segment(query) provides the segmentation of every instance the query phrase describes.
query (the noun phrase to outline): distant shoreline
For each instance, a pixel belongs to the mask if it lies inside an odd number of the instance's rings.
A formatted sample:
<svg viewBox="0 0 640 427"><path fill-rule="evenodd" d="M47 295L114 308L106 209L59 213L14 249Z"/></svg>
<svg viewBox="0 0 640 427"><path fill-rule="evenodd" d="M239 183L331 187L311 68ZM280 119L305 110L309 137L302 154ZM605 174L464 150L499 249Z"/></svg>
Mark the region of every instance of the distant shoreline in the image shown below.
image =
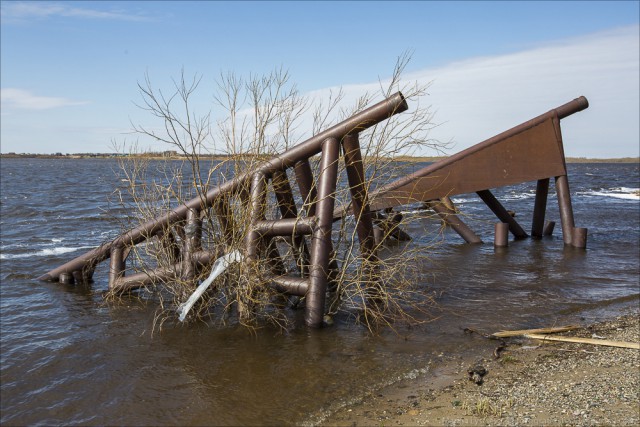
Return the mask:
<svg viewBox="0 0 640 427"><path fill-rule="evenodd" d="M187 156L181 156L174 153L154 153L138 155L134 155L110 153L99 153L53 154L36 154L14 153L1 153L0 158L30 158L53 159L85 159L89 158L98 159L129 158L141 158L153 160L187 160ZM640 163L640 157L604 158L566 157L566 163ZM399 156L394 160L406 162L436 162L447 158L447 156L436 157L422 156ZM226 160L231 156L223 155L201 155L199 159L206 160Z"/></svg>

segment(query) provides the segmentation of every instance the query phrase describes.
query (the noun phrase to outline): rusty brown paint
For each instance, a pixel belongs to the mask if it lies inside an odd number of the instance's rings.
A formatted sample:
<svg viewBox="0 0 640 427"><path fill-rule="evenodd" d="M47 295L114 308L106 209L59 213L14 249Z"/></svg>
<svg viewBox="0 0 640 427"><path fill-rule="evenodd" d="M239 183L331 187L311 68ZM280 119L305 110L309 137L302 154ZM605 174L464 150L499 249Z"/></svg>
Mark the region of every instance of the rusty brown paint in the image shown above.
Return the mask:
<svg viewBox="0 0 640 427"><path fill-rule="evenodd" d="M557 176L567 175L561 136L558 131L558 120L588 107L587 98L581 97L575 100L515 127L441 161L437 162L372 192L369 197L372 211L400 205L436 199L446 196L463 194Z"/></svg>

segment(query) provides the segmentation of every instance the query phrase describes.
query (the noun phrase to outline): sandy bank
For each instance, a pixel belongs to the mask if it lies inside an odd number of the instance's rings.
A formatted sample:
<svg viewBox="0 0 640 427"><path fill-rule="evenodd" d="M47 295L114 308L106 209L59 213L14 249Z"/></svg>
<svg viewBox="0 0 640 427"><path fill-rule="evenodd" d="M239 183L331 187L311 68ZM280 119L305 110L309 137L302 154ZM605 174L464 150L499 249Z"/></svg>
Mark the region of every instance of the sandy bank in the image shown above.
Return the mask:
<svg viewBox="0 0 640 427"><path fill-rule="evenodd" d="M346 407L324 420L323 425L351 426L438 425L601 425L631 426L640 425L640 350L583 344L541 341L522 338L509 338L498 360L489 352L471 360L453 359L426 375L379 390L358 404ZM593 324L587 328L555 335L561 336L605 338L609 340L640 342L639 310L635 308L616 318ZM479 364L487 370L481 386L469 379L468 368Z"/></svg>

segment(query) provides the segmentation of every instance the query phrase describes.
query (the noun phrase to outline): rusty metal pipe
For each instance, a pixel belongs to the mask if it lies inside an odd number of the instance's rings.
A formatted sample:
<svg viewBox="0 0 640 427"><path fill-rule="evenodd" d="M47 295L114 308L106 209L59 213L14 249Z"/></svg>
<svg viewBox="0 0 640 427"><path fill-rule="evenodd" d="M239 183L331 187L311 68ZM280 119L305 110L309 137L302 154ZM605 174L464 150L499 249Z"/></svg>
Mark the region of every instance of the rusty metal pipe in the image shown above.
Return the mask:
<svg viewBox="0 0 640 427"><path fill-rule="evenodd" d="M559 119L565 118L575 113L586 109L589 107L589 103L586 97L581 96L556 108L550 111L555 111Z"/></svg>
<svg viewBox="0 0 640 427"><path fill-rule="evenodd" d="M543 236L551 236L555 227L555 221L547 221L544 227L543 232Z"/></svg>
<svg viewBox="0 0 640 427"><path fill-rule="evenodd" d="M109 288L112 289L115 285L116 281L121 277L124 276L125 267L124 252L123 247L119 246L111 248L109 274Z"/></svg>
<svg viewBox="0 0 640 427"><path fill-rule="evenodd" d="M308 160L304 160L296 163L294 169L299 190L303 200L303 209L307 216L315 216L315 206L317 199L317 191L313 181L313 173L310 164Z"/></svg>
<svg viewBox="0 0 640 427"><path fill-rule="evenodd" d="M432 202L427 202L429 207L435 211L445 224L449 225L452 228L468 243L483 243L481 239L452 211L448 209L439 201L430 201Z"/></svg>
<svg viewBox="0 0 640 427"><path fill-rule="evenodd" d="M300 278L288 276L274 276L269 280L271 285L279 292L301 297L306 295L310 286L310 280L305 278Z"/></svg>
<svg viewBox="0 0 640 427"><path fill-rule="evenodd" d="M508 242L509 224L502 222L495 224L495 228L494 245L496 247L508 247Z"/></svg>
<svg viewBox="0 0 640 427"><path fill-rule="evenodd" d="M272 181L272 185L280 210L282 219L298 218L298 212L293 194L286 171L277 171L273 174ZM302 275L308 275L307 266L309 262L309 252L306 240L304 236L298 234L292 230L293 237L292 242L292 248L296 263Z"/></svg>
<svg viewBox="0 0 640 427"><path fill-rule="evenodd" d="M372 217L369 207L364 169L361 153L358 134L349 134L344 137L342 144L345 166L352 199L352 210L356 220L356 229L360 243L361 254L364 259L372 261L376 259L375 242Z"/></svg>
<svg viewBox="0 0 640 427"><path fill-rule="evenodd" d="M585 249L587 245L587 232L588 232L587 228L574 227L572 237L571 245L576 248Z"/></svg>
<svg viewBox="0 0 640 427"><path fill-rule="evenodd" d="M266 201L266 182L265 175L259 172L254 174L251 187L250 212L249 218L253 221L247 234L246 239L246 257L248 261L256 260L258 256L258 245L260 236L255 229L255 222L260 220L263 218Z"/></svg>
<svg viewBox="0 0 640 427"><path fill-rule="evenodd" d="M312 234L316 224L316 220L313 218L290 218L275 220L264 220L258 221L254 224L253 229L260 237L279 236L295 236L308 235Z"/></svg>
<svg viewBox="0 0 640 427"><path fill-rule="evenodd" d="M555 177L556 190L559 207L563 239L565 245L570 245L572 241L572 234L575 226L574 222L574 218L570 196L570 193L568 179L566 175L562 176Z"/></svg>
<svg viewBox="0 0 640 427"><path fill-rule="evenodd" d="M518 223L508 212L503 206L489 190L481 190L476 193L498 218L503 223L508 224L509 231L517 238L520 239L528 237L527 233L522 228Z"/></svg>
<svg viewBox="0 0 640 427"><path fill-rule="evenodd" d="M533 238L542 238L544 231L544 224L550 179L548 178L537 180L537 185L536 192L533 215L531 234Z"/></svg>
<svg viewBox="0 0 640 427"><path fill-rule="evenodd" d="M337 182L337 175L340 144L337 138L328 138L323 145L318 180L317 225L312 237L311 252L310 284L307 294L305 317L305 323L311 327L321 327L324 315L326 291L328 285L329 267L331 251L331 235L333 219L333 210L335 203L335 193Z"/></svg>
<svg viewBox="0 0 640 427"><path fill-rule="evenodd" d="M195 269L192 262L192 257L193 253L201 249L202 233L202 221L200 218L200 210L194 209L190 209L187 213L186 223L184 228L185 238L183 244L183 252L182 256L183 266L183 280L192 280L195 275Z"/></svg>

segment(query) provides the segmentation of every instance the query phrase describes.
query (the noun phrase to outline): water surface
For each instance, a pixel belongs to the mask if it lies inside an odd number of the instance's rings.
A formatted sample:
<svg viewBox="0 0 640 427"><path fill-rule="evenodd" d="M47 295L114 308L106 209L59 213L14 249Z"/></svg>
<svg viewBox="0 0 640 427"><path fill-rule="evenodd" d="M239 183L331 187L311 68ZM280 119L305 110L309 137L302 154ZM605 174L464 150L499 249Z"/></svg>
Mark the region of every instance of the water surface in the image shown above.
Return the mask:
<svg viewBox="0 0 640 427"><path fill-rule="evenodd" d="M440 307L430 310L437 320L372 336L363 327L339 319L331 329L311 330L301 327L285 332L267 327L254 333L237 326L215 327L204 324L186 326L168 321L161 331L151 331L156 307L133 299L110 305L102 297L107 287L105 271L98 271L92 286L77 286L35 281L41 275L118 234L123 211L108 199L122 184L115 161L103 159L1 159L0 280L1 338L1 424L132 425L288 425L317 420L324 414L374 387L421 374L427 378L442 353L461 354L487 344L461 333L464 326L489 331L591 321L616 312L627 296L639 294L640 181L638 164L569 164L569 176L576 226L589 228L587 250L564 247L553 185L547 208L547 218L558 223L553 237L512 241L507 249L493 249L493 216L476 195L454 197L454 201L466 213L465 221L488 243L468 246L450 229L422 267L424 296L435 296ZM498 198L527 231L530 227L535 182L494 191ZM426 222L406 231L415 237L410 245L428 245L437 234L438 224Z"/></svg>

